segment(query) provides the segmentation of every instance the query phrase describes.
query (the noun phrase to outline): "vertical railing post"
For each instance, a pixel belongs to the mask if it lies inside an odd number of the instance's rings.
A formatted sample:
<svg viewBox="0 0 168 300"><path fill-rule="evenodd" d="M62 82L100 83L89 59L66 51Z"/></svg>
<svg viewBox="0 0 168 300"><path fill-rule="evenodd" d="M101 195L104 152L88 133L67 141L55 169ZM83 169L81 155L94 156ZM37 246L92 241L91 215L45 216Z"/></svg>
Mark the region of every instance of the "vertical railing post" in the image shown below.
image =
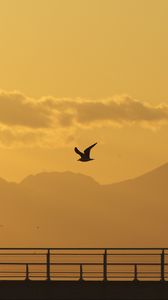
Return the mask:
<svg viewBox="0 0 168 300"><path fill-rule="evenodd" d="M134 281L138 281L138 277L137 264L135 264L134 267Z"/></svg>
<svg viewBox="0 0 168 300"><path fill-rule="evenodd" d="M25 280L29 280L29 266L30 265L26 264L26 276Z"/></svg>
<svg viewBox="0 0 168 300"><path fill-rule="evenodd" d="M83 267L81 263L80 265L80 281L84 280L83 279Z"/></svg>
<svg viewBox="0 0 168 300"><path fill-rule="evenodd" d="M47 280L50 280L50 249L48 249L47 254Z"/></svg>
<svg viewBox="0 0 168 300"><path fill-rule="evenodd" d="M103 269L104 281L107 281L107 249L105 249L105 251L103 255Z"/></svg>
<svg viewBox="0 0 168 300"><path fill-rule="evenodd" d="M164 269L165 261L165 257L164 248L161 253L161 281L165 281Z"/></svg>

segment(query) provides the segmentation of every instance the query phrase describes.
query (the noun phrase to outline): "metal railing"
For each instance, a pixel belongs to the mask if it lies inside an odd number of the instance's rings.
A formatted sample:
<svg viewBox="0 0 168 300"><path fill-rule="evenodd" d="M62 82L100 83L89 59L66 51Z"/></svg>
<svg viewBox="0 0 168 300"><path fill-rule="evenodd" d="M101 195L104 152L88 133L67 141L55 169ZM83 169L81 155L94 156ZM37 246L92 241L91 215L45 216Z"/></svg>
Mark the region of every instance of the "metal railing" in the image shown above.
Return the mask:
<svg viewBox="0 0 168 300"><path fill-rule="evenodd" d="M132 281L164 281L168 280L168 248L0 248L0 280L53 280L90 281L88 280L97 281Z"/></svg>

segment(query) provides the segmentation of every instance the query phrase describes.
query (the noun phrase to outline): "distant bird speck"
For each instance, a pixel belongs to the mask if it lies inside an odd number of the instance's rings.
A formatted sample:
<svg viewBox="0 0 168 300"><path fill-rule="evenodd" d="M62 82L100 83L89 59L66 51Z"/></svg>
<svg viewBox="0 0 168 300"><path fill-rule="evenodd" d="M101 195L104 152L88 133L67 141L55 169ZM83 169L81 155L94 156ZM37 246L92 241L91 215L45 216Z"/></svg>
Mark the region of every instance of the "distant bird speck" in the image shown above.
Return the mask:
<svg viewBox="0 0 168 300"><path fill-rule="evenodd" d="M85 162L93 160L94 159L90 158L90 153L91 149L98 143L94 143L94 144L85 149L84 152L81 152L76 146L74 149L75 152L81 156L80 160L79 158L78 160L82 162Z"/></svg>

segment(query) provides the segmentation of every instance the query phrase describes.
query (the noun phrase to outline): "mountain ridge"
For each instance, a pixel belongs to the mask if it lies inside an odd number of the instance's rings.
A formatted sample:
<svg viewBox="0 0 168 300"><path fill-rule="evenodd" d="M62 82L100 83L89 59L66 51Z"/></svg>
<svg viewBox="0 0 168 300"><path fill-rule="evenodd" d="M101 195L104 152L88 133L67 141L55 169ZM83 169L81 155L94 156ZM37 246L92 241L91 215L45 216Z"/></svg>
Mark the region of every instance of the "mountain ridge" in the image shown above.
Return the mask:
<svg viewBox="0 0 168 300"><path fill-rule="evenodd" d="M0 212L1 236L0 246L19 247L61 247L103 247L107 246L112 247L153 247L168 246L168 241L165 233L168 229L168 218L167 214L168 208L168 184L167 186L168 163L145 174L133 179L110 185L102 185L98 183L90 177L85 175L71 172L51 172L27 176L21 183L9 183L0 178L0 198L1 208Z"/></svg>
<svg viewBox="0 0 168 300"><path fill-rule="evenodd" d="M76 180L77 176L81 177L81 178L90 180L95 183L102 186L107 186L116 185L124 183L131 182L135 180L140 180L144 178L145 177L149 177L155 173L155 174L160 175L158 176L163 175L163 170L166 171L166 176L168 176L168 163L166 163L154 168L153 168L150 170L135 177L133 177L120 181L118 181L106 184L99 183L97 180L90 176L85 174L76 172L68 171L55 171L41 172L33 174L28 175L18 182L12 181L7 180L2 177L0 177L0 186L2 183L7 184L5 183L12 184L16 184L18 185L23 184L26 182L31 181L40 177L47 177L53 175L57 176L67 176L67 175L72 177Z"/></svg>

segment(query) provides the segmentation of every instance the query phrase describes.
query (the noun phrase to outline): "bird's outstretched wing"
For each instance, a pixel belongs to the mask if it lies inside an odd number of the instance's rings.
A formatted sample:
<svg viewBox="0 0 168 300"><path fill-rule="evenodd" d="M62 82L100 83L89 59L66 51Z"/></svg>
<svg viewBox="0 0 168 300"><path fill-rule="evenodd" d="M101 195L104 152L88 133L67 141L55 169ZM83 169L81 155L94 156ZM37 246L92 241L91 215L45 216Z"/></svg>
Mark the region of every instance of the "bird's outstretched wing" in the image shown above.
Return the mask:
<svg viewBox="0 0 168 300"><path fill-rule="evenodd" d="M81 156L82 154L81 150L80 152L79 150L76 146L74 149L75 152Z"/></svg>
<svg viewBox="0 0 168 300"><path fill-rule="evenodd" d="M98 142L95 143L84 150L84 152L89 158L90 152L90 151L97 143Z"/></svg>

